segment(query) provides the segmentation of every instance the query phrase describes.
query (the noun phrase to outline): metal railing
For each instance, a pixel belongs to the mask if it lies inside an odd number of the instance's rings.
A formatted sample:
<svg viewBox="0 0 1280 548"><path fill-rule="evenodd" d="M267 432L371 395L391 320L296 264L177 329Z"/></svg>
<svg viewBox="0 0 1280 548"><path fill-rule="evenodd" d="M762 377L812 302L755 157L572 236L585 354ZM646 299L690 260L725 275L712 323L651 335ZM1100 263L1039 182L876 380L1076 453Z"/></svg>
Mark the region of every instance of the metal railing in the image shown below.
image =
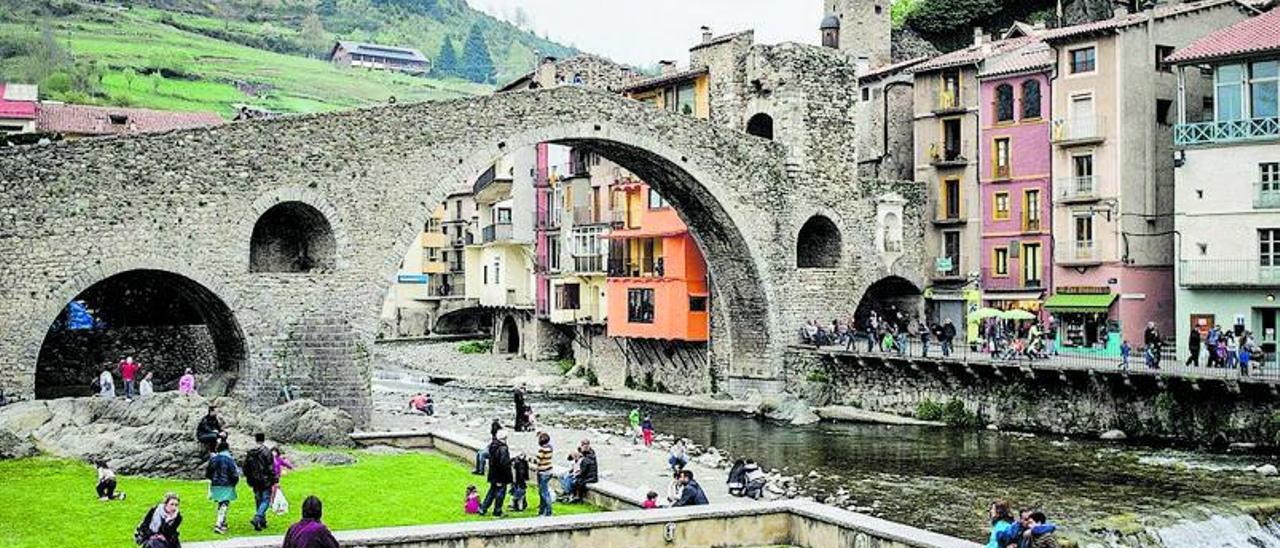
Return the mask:
<svg viewBox="0 0 1280 548"><path fill-rule="evenodd" d="M966 220L965 215L965 209L962 201L955 209L950 207L944 202L939 204L942 209L935 214L934 222L954 222Z"/></svg>
<svg viewBox="0 0 1280 548"><path fill-rule="evenodd" d="M1022 218L1021 226L1023 232L1038 232L1042 230L1043 226L1043 220L1040 218L1033 218L1029 217L1024 214Z"/></svg>
<svg viewBox="0 0 1280 548"><path fill-rule="evenodd" d="M931 163L935 165L946 164L963 164L969 162L964 151L968 150L969 142L963 141L949 143L945 141L931 143L929 149L929 155Z"/></svg>
<svg viewBox="0 0 1280 548"><path fill-rule="evenodd" d="M1100 254L1095 241L1091 240L1085 241L1072 241L1066 242L1058 247L1059 250L1057 259L1059 263L1079 263L1096 262L1100 261Z"/></svg>
<svg viewBox="0 0 1280 548"><path fill-rule="evenodd" d="M1070 118L1063 118L1054 120L1051 133L1052 141L1056 143L1067 143L1079 141L1096 141L1104 138L1105 124L1105 118L1101 116L1091 116L1093 117Z"/></svg>
<svg viewBox="0 0 1280 548"><path fill-rule="evenodd" d="M1253 207L1259 209L1280 208L1280 181L1254 182Z"/></svg>
<svg viewBox="0 0 1280 548"><path fill-rule="evenodd" d="M995 180L1006 180L1011 178L1011 166L1007 165L997 165L993 167L992 174L992 178Z"/></svg>
<svg viewBox="0 0 1280 548"><path fill-rule="evenodd" d="M1174 127L1174 144L1180 146L1259 140L1280 139L1280 117L1266 117L1241 120L1219 121L1179 124Z"/></svg>
<svg viewBox="0 0 1280 548"><path fill-rule="evenodd" d="M1084 176L1062 177L1055 179L1055 185L1058 189L1058 196L1060 201L1084 200L1099 199L1096 176L1092 175Z"/></svg>
<svg viewBox="0 0 1280 548"><path fill-rule="evenodd" d="M1280 264L1263 265L1260 258L1240 259L1219 260L1207 259L1181 260L1179 266L1179 284L1185 287L1241 287L1264 286L1280 287Z"/></svg>
<svg viewBox="0 0 1280 548"><path fill-rule="evenodd" d="M487 226L482 229L482 243L489 243L501 241L508 241L512 239L512 227L511 223L499 223Z"/></svg>
<svg viewBox="0 0 1280 548"><path fill-rule="evenodd" d="M592 273L605 272L605 263L603 255L597 254L598 255L580 256L573 256L575 272L580 273Z"/></svg>
<svg viewBox="0 0 1280 548"><path fill-rule="evenodd" d="M473 185L473 194L477 194L479 193L496 180L496 166L492 166L479 176Z"/></svg>
<svg viewBox="0 0 1280 548"><path fill-rule="evenodd" d="M943 89L937 92L936 96L934 112L945 111L959 110L965 108L962 103L960 94L957 90Z"/></svg>
<svg viewBox="0 0 1280 548"><path fill-rule="evenodd" d="M1028 279L1024 280L1019 272L1012 270L1007 271L1003 274L998 274L995 268L982 268L982 278L981 285L984 290L1011 290L1040 289L1044 287L1043 279Z"/></svg>
<svg viewBox="0 0 1280 548"><path fill-rule="evenodd" d="M655 260L651 256L638 260L630 260L626 258L609 258L607 274L610 277L662 277L664 273L663 262L661 258Z"/></svg>

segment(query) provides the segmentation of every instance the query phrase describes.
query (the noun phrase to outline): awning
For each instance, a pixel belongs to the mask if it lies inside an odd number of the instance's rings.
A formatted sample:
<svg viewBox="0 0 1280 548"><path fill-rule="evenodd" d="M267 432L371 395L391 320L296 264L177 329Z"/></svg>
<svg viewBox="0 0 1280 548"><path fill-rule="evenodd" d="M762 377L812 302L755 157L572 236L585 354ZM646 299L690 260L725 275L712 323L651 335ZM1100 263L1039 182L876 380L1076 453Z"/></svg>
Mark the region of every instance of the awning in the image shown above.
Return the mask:
<svg viewBox="0 0 1280 548"><path fill-rule="evenodd" d="M1087 313L1093 313L1106 312L1116 298L1116 294L1054 294L1045 302L1044 307L1056 313L1066 312Z"/></svg>

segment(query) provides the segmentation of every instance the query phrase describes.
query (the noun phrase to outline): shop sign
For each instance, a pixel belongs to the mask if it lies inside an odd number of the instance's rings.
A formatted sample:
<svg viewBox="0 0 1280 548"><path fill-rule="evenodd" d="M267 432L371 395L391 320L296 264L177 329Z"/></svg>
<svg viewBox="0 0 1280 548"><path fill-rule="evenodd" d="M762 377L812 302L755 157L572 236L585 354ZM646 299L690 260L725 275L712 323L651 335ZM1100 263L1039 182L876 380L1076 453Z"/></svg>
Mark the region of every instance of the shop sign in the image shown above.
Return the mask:
<svg viewBox="0 0 1280 548"><path fill-rule="evenodd" d="M1062 294L1089 295L1093 295L1110 294L1110 290L1108 287L1086 286L1061 286L1056 288L1056 292Z"/></svg>
<svg viewBox="0 0 1280 548"><path fill-rule="evenodd" d="M937 262L935 266L937 271L941 273L950 272L953 268L953 263L951 257L938 257L935 262Z"/></svg>

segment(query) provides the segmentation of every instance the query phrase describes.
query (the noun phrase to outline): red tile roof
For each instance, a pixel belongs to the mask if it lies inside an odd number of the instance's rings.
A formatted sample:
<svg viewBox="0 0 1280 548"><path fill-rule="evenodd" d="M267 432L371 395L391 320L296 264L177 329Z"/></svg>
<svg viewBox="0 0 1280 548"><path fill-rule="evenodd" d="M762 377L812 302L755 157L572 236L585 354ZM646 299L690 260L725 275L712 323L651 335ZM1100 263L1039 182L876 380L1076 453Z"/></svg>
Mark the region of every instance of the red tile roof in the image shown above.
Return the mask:
<svg viewBox="0 0 1280 548"><path fill-rule="evenodd" d="M1280 51L1280 7L1270 11L1211 33L1178 50L1164 60L1169 63L1184 63L1276 51Z"/></svg>
<svg viewBox="0 0 1280 548"><path fill-rule="evenodd" d="M36 129L43 132L86 135L109 135L156 132L218 125L224 122L216 113L198 112L168 112L135 108L106 107L50 103L41 104Z"/></svg>
<svg viewBox="0 0 1280 548"><path fill-rule="evenodd" d="M987 78L996 76L1009 75L1030 71L1047 69L1053 66L1055 59L1053 51L1043 42L1036 41L1003 55L988 59L979 74L979 78Z"/></svg>
<svg viewBox="0 0 1280 548"><path fill-rule="evenodd" d="M1042 36L1048 42L1068 40L1094 34L1111 32L1146 22L1150 16L1158 20L1212 8L1231 5L1238 9L1253 11L1251 7L1239 0L1197 0L1183 3L1159 5L1155 8L1098 21L1050 30Z"/></svg>
<svg viewBox="0 0 1280 548"><path fill-rule="evenodd" d="M915 58L891 64L876 67L858 76L859 83L869 83L880 79L885 76L891 75L898 72L928 60L928 56L920 56Z"/></svg>
<svg viewBox="0 0 1280 548"><path fill-rule="evenodd" d="M34 119L37 114L37 103L34 101L18 101L5 99L5 84L0 83L0 117L11 118Z"/></svg>
<svg viewBox="0 0 1280 548"><path fill-rule="evenodd" d="M1038 41L1039 37L1025 36L971 46L935 57L911 69L915 73L927 72L964 65L975 64L994 55L1002 54Z"/></svg>

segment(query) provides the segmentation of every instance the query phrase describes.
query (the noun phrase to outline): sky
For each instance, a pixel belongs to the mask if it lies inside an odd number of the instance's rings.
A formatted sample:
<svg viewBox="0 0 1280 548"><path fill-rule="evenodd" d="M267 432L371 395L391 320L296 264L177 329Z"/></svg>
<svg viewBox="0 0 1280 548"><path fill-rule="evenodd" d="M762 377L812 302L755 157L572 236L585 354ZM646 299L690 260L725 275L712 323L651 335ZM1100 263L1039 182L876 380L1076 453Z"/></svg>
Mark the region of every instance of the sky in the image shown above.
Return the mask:
<svg viewBox="0 0 1280 548"><path fill-rule="evenodd" d="M689 47L701 40L700 26L708 25L716 36L754 27L757 43L775 43L787 41L818 43L818 29L823 13L823 0L650 0L643 2L616 0L467 0L472 6L514 23L518 7L522 10L536 33L587 52L603 55L615 61L638 66L651 66L661 59L677 60L681 66L687 63Z"/></svg>

